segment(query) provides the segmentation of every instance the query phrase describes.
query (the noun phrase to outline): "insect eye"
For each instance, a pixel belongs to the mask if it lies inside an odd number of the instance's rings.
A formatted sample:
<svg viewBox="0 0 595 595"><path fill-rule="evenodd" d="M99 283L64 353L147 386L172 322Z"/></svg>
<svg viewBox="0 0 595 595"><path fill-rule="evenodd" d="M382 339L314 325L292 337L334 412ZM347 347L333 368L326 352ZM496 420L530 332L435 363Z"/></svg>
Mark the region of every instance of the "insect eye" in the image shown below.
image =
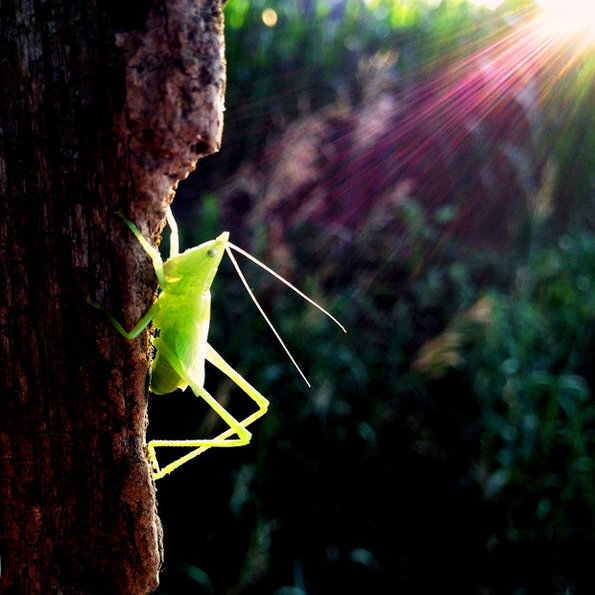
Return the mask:
<svg viewBox="0 0 595 595"><path fill-rule="evenodd" d="M212 248L208 250L207 254L211 257L215 256L216 252L217 251L213 248Z"/></svg>

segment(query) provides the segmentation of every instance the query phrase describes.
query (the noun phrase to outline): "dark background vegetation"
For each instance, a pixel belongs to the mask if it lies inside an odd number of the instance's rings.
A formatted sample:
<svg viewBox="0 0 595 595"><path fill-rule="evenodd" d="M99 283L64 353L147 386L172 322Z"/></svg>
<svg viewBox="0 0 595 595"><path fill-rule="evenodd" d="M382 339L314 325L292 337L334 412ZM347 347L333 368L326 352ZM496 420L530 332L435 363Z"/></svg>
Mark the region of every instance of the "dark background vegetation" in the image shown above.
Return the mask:
<svg viewBox="0 0 595 595"><path fill-rule="evenodd" d="M231 0L226 9L228 80L226 120L222 152L206 159L180 188L175 204L185 249L229 229L233 241L254 253L329 308L348 327L347 335L275 281L244 264L251 283L313 385L308 390L285 357L225 262L214 284L211 343L272 402L268 415L255 425L252 445L242 449L213 449L158 483L159 511L164 524L166 560L160 593L272 594L371 593L595 593L595 473L594 332L595 236L593 226L595 135L595 48L579 36L564 36L549 44L527 24L539 22L530 2L506 2L493 12L453 0L432 7L421 2L337 0ZM149 435L162 438L205 436L216 431L214 418L188 394L151 398ZM237 416L248 410L246 397L209 368L207 385ZM274 8L278 19L274 28L263 25L262 10Z"/></svg>

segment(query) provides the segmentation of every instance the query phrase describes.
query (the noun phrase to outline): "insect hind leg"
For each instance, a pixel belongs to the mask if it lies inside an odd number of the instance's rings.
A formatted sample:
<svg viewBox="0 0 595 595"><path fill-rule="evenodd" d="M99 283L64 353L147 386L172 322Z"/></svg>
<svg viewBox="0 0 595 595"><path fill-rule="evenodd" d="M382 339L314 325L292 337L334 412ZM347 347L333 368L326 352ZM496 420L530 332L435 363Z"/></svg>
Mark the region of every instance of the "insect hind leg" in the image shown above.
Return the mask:
<svg viewBox="0 0 595 595"><path fill-rule="evenodd" d="M162 341L155 339L155 345L166 357L176 372L187 381L196 396L203 398L211 407L228 425L228 429L212 439L182 440L151 440L147 446L148 454L154 470L153 478L157 480L183 464L213 447L229 447L242 446L250 442L252 434L245 428L266 413L269 402L237 372L218 355L214 349L207 344L206 359L230 378L258 404L259 410L239 422L213 397L202 387L191 378L182 362L169 347ZM162 447L189 447L195 449L162 468L158 464L155 449ZM235 434L237 438L229 438Z"/></svg>
<svg viewBox="0 0 595 595"><path fill-rule="evenodd" d="M226 375L254 401L259 408L256 412L244 419L241 423L244 428L264 415L267 411L270 402L255 388L235 370L207 343L206 359L213 365Z"/></svg>
<svg viewBox="0 0 595 595"><path fill-rule="evenodd" d="M245 429L244 422L237 422L204 388L198 394L213 406L213 402L220 406L215 411L230 425L229 429L223 432L214 438L210 439L175 440L153 440L148 443L147 448L149 459L153 468L153 479L156 480L170 473L178 467L213 447L234 447L249 444L252 434ZM161 468L158 463L155 449L162 447L187 447L195 449ZM234 434L239 436L238 438L230 439ZM219 409L225 411L225 418ZM230 418L234 420L233 424L229 424Z"/></svg>

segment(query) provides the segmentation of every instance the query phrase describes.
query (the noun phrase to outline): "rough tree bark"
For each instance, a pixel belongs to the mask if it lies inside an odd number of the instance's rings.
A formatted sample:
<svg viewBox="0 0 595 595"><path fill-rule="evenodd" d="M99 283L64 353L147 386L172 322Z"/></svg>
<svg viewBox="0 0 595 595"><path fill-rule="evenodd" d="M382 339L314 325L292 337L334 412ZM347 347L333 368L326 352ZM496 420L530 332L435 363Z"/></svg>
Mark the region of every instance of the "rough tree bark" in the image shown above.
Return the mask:
<svg viewBox="0 0 595 595"><path fill-rule="evenodd" d="M144 452L149 341L146 333L134 342L124 341L86 301L89 294L129 324L149 308L157 284L145 254L114 212L122 209L148 237L157 237L177 181L188 174L198 157L219 149L224 87L222 0L51 0L0 0L0 419L0 593L147 593L157 587L161 552L161 530L155 503L155 491Z"/></svg>

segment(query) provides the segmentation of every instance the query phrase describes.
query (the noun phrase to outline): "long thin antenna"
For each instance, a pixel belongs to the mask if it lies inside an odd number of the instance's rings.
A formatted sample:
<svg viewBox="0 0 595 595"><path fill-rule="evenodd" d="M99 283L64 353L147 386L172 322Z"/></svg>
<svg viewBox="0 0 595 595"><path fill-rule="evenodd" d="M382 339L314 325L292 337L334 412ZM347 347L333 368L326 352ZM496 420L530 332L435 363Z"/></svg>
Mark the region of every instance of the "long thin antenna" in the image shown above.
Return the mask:
<svg viewBox="0 0 595 595"><path fill-rule="evenodd" d="M290 288L304 299L321 311L340 327L345 333L347 332L344 326L331 314L285 279L280 275L253 256L231 242L227 242L227 246L235 250L243 255L272 275Z"/></svg>
<svg viewBox="0 0 595 595"><path fill-rule="evenodd" d="M258 302L250 288L233 254L230 249L231 244L228 242L225 248L228 255L240 278L249 295L263 317L273 332L277 339L304 380L309 388L311 386L309 382L292 355L277 331L268 317ZM247 254L244 251L240 250L243 254ZM238 247L233 246L237 251Z"/></svg>

